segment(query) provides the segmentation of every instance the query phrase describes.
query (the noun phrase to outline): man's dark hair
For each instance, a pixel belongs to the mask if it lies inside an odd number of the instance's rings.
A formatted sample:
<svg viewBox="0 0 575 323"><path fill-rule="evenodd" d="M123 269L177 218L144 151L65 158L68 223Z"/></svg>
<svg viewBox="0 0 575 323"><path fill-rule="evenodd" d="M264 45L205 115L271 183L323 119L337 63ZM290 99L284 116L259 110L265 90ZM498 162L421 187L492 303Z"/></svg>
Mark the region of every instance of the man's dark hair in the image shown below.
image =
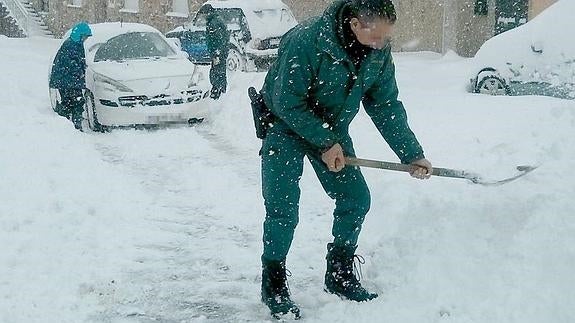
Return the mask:
<svg viewBox="0 0 575 323"><path fill-rule="evenodd" d="M363 21L371 21L377 18L386 19L393 23L395 22L397 18L395 8L391 0L351 0L350 5L351 12L352 16L357 18Z"/></svg>

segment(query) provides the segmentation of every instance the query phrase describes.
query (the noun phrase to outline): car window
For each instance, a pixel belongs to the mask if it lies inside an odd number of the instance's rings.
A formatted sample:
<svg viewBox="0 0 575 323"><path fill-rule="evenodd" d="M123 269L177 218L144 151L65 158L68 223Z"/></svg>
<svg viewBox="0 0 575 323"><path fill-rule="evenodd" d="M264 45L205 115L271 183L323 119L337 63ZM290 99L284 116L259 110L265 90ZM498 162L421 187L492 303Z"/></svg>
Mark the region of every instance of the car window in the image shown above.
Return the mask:
<svg viewBox="0 0 575 323"><path fill-rule="evenodd" d="M109 40L99 48L95 55L94 61L96 62L109 60L118 61L156 57L164 57L176 55L175 51L172 48L159 34L150 32L132 32L117 36Z"/></svg>
<svg viewBox="0 0 575 323"><path fill-rule="evenodd" d="M203 31L197 31L193 32L188 32L183 34L181 40L196 44L201 43L205 43L206 41L206 33Z"/></svg>

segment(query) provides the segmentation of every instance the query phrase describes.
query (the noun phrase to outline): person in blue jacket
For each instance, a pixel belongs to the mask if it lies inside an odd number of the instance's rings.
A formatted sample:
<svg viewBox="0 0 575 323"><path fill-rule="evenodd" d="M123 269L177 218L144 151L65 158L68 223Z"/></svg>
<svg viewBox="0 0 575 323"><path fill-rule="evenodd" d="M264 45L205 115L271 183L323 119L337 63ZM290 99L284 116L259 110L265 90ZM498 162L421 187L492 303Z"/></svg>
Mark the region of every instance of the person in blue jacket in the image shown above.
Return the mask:
<svg viewBox="0 0 575 323"><path fill-rule="evenodd" d="M59 90L61 101L55 110L58 114L71 120L77 130L82 130L82 117L85 101L83 95L83 91L86 87L85 80L85 72L86 68L85 57L84 42L88 37L92 36L92 32L89 26L86 22L80 22L74 26L68 39L64 41L57 53L54 60L50 77L49 86Z"/></svg>

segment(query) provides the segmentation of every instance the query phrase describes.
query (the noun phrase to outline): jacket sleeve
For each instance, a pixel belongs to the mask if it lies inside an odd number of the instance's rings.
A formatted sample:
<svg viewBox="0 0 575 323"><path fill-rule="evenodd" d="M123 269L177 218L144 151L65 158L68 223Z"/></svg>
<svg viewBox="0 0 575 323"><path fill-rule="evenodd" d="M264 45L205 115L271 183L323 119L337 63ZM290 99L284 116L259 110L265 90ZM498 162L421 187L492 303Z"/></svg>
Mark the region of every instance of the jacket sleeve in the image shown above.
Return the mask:
<svg viewBox="0 0 575 323"><path fill-rule="evenodd" d="M424 152L416 137L408 125L407 115L402 102L398 100L398 89L395 76L395 68L390 50L386 56L385 62L380 75L381 82L376 82L373 87L368 90L363 100L363 104L366 111L383 137L404 165L413 161L424 158Z"/></svg>
<svg viewBox="0 0 575 323"><path fill-rule="evenodd" d="M328 149L338 142L338 138L330 129L330 125L314 114L312 109L308 104L309 93L313 79L313 67L309 57L310 53L303 43L297 43L297 39L291 38L283 47L278 57L277 66L277 77L273 85L271 96L272 103L270 109L276 117L280 119L284 122L296 133L321 151Z"/></svg>

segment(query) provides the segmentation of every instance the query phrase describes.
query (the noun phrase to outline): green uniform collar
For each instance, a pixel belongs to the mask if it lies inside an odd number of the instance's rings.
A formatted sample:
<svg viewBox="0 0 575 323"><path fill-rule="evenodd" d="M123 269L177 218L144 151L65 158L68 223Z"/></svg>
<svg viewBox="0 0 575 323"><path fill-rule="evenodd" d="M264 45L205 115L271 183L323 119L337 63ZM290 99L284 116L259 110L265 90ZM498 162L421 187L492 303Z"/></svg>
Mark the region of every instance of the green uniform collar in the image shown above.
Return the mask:
<svg viewBox="0 0 575 323"><path fill-rule="evenodd" d="M347 62L350 68L354 73L358 72L342 45L341 41L342 35L339 34L343 32L337 22L343 20L341 16L343 12L342 7L346 4L350 2L350 0L338 0L328 7L320 19L322 23L320 28L319 37L317 44L318 49L327 53L335 60L339 62ZM384 50L372 50L364 60L361 70L370 69L369 67L373 62L380 66L385 54L389 49Z"/></svg>
<svg viewBox="0 0 575 323"><path fill-rule="evenodd" d="M328 53L337 61L348 61L351 63L339 39L338 35L341 31L337 23L342 18L336 16L341 13L341 7L346 3L351 2L348 0L338 0L328 7L321 18L322 22L322 26L320 29L320 33L318 43L318 48Z"/></svg>

